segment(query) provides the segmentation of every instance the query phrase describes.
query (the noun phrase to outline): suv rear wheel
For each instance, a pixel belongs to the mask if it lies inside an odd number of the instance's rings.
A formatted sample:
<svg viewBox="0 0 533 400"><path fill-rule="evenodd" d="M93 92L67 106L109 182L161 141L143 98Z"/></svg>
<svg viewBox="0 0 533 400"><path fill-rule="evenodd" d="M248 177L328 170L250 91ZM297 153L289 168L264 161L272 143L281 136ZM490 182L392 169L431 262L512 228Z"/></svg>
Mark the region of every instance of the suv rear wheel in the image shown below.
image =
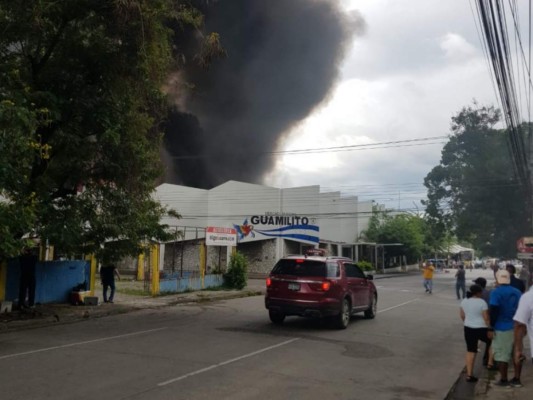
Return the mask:
<svg viewBox="0 0 533 400"><path fill-rule="evenodd" d="M285 315L282 313L271 310L269 310L269 316L272 323L279 325L283 323L285 318Z"/></svg>
<svg viewBox="0 0 533 400"><path fill-rule="evenodd" d="M373 294L371 302L368 309L364 312L364 317L367 319L374 319L377 313L377 296Z"/></svg>
<svg viewBox="0 0 533 400"><path fill-rule="evenodd" d="M349 323L351 314L351 308L349 300L346 298L344 298L341 305L341 312L336 316L335 317L335 324L338 329L346 329Z"/></svg>

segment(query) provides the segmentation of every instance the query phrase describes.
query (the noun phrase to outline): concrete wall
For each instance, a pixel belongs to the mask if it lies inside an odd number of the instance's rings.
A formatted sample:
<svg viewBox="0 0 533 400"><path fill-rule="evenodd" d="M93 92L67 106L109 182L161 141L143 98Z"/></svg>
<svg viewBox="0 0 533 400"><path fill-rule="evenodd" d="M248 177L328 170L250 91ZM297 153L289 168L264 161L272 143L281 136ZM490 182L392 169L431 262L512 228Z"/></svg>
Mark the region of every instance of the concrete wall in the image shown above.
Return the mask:
<svg viewBox="0 0 533 400"><path fill-rule="evenodd" d="M163 271L168 273L172 272L187 271L200 271L200 247L202 244L203 240L199 239L200 240L191 240L168 243L165 244L165 248L163 266Z"/></svg>
<svg viewBox="0 0 533 400"><path fill-rule="evenodd" d="M238 246L238 251L244 255L248 261L248 267L249 265L248 273L253 275L258 274L260 275L269 273L277 260L276 251L276 238L267 240L244 243Z"/></svg>
<svg viewBox="0 0 533 400"><path fill-rule="evenodd" d="M231 228L235 225L242 225L246 219L250 223L250 215L262 214L269 211L277 211L279 208L280 194L280 190L275 188L265 186L233 181L229 181L210 190L208 196L209 200L207 218L206 222L208 226L223 227ZM255 238L250 235L245 240L249 241L262 240L266 238L257 236Z"/></svg>
<svg viewBox="0 0 533 400"><path fill-rule="evenodd" d="M357 241L359 241L363 232L368 228L369 223L372 213L374 202L372 201L364 201L362 202L358 202L357 223L357 232L356 237Z"/></svg>

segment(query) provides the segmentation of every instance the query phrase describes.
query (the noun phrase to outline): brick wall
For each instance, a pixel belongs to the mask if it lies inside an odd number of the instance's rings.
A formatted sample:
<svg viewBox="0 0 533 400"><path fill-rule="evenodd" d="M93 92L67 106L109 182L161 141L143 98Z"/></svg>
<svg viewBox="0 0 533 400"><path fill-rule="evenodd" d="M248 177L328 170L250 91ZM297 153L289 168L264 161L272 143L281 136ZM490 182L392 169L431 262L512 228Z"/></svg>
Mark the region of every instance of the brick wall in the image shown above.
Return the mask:
<svg viewBox="0 0 533 400"><path fill-rule="evenodd" d="M165 250L163 266L163 271L168 273L182 271L199 271L200 265L200 246L203 240L189 240L185 241L168 243L165 244Z"/></svg>
<svg viewBox="0 0 533 400"><path fill-rule="evenodd" d="M239 244L238 249L248 260L249 268L248 272L253 276L257 274L261 275L268 274L271 270L276 262L276 239L269 239L271 240L258 241Z"/></svg>

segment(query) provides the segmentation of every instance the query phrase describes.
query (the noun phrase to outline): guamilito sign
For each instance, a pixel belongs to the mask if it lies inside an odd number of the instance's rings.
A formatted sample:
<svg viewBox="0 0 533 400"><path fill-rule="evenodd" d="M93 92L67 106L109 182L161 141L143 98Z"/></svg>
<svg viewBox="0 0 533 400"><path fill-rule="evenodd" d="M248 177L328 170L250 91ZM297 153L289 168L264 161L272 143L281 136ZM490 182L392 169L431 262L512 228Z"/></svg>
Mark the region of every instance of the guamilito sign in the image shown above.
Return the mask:
<svg viewBox="0 0 533 400"><path fill-rule="evenodd" d="M243 221L240 225L234 224L234 227L237 232L239 242L256 239L256 235L268 237L276 237L295 240L300 242L314 244L319 243L319 226L315 225L315 221L311 218L290 213L284 213L268 212L263 215L253 215Z"/></svg>

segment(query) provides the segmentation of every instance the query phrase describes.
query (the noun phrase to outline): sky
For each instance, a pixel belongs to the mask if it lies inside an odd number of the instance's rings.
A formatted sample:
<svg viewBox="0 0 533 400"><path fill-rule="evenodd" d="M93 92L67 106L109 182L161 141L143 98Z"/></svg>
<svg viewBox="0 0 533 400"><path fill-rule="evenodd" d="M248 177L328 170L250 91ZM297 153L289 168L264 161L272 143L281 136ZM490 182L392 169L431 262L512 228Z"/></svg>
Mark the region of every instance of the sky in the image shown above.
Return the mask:
<svg viewBox="0 0 533 400"><path fill-rule="evenodd" d="M388 144L379 149L365 149L293 155L285 154L278 159L276 167L267 178L265 184L277 187L320 185L323 192L340 190L343 195L357 195L360 200L373 200L390 208L412 211L423 211L420 201L425 197L424 177L440 162L441 151L450 133L451 118L475 100L480 104L498 106L498 99L492 82L490 66L483 50L474 0L338 0L346 13L359 13L365 22L365 30L356 32L342 64L338 81L328 97L313 112L287 135L283 146L285 151L308 149L315 149L417 140L413 142ZM519 14L524 21L527 15L527 9Z"/></svg>

